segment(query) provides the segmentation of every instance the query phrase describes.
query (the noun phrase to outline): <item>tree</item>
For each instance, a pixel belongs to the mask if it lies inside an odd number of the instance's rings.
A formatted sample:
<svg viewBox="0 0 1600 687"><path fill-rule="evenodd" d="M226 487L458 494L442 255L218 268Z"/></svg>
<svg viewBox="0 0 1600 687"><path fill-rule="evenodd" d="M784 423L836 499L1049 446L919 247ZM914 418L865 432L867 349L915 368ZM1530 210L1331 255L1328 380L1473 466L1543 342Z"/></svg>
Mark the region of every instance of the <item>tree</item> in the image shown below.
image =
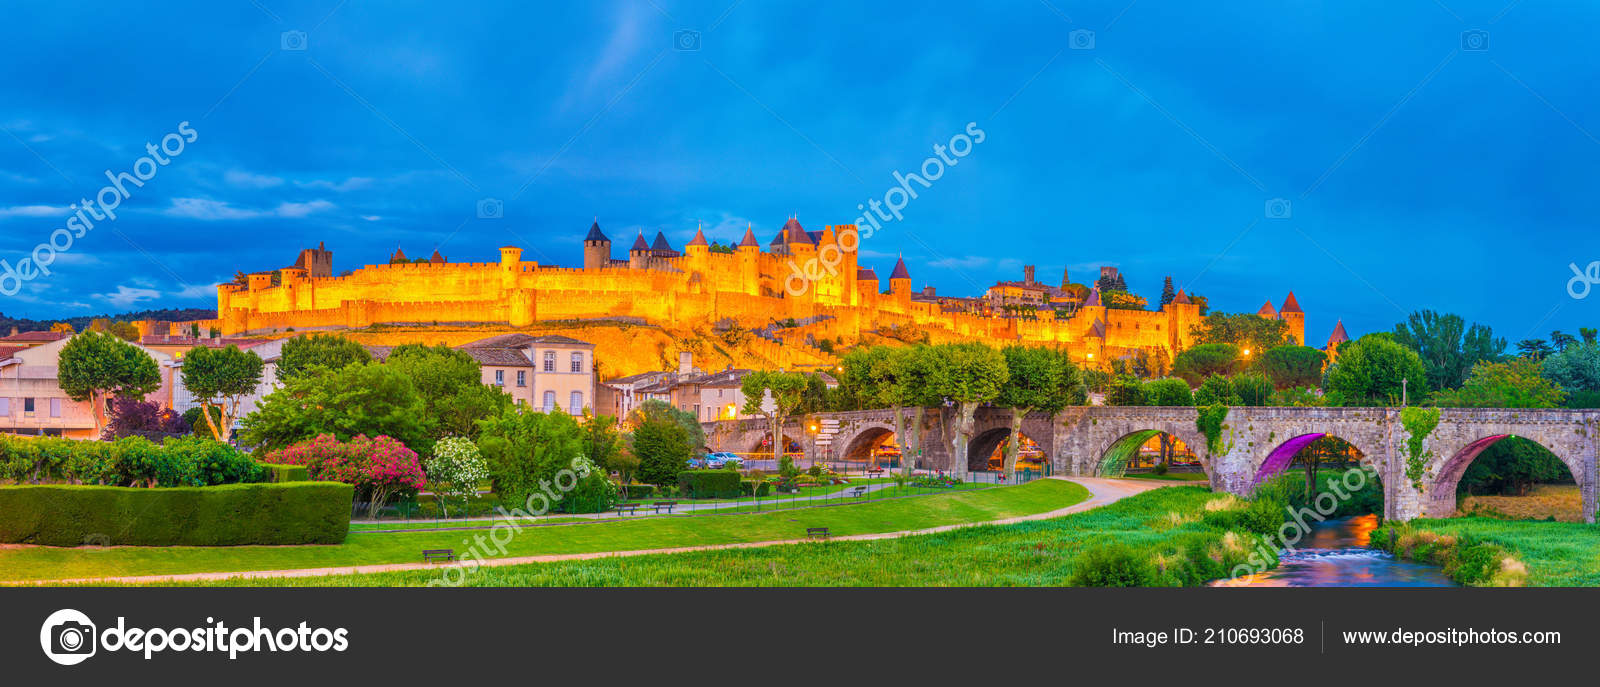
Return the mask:
<svg viewBox="0 0 1600 687"><path fill-rule="evenodd" d="M1239 398L1234 392L1232 383L1230 379L1219 374L1211 374L1199 387L1194 393L1193 398L1196 407L1219 405L1224 406L1237 406L1242 404Z"/></svg>
<svg viewBox="0 0 1600 687"><path fill-rule="evenodd" d="M277 366L277 377L285 382L310 374L313 368L320 367L335 370L354 364L372 362L372 355L357 342L335 335L314 334L310 336L294 338L284 343Z"/></svg>
<svg viewBox="0 0 1600 687"><path fill-rule="evenodd" d="M1175 293L1171 276L1165 277L1160 299L1160 304L1163 308L1175 299Z"/></svg>
<svg viewBox="0 0 1600 687"><path fill-rule="evenodd" d="M605 511L615 501L615 490L609 479L588 459L582 455L582 438L577 420L567 412L541 413L508 408L499 415L485 419L477 444L489 467L491 484L503 504L522 504L532 516L558 509L572 513ZM653 422L681 433L682 428L670 419L656 418ZM687 451L681 436L672 443L678 451Z"/></svg>
<svg viewBox="0 0 1600 687"><path fill-rule="evenodd" d="M1533 485L1542 482L1571 479L1571 473L1558 457L1534 441L1518 437L1507 437L1488 446L1466 469L1457 486L1458 494L1506 494L1525 497Z"/></svg>
<svg viewBox="0 0 1600 687"><path fill-rule="evenodd" d="M447 508L448 499L457 498L464 502L476 496L479 484L490 477L488 466L476 445L468 438L451 436L435 442L433 455L424 466L428 488L438 499L441 510L448 517Z"/></svg>
<svg viewBox="0 0 1600 687"><path fill-rule="evenodd" d="M1012 345L1000 350L1010 377L996 400L996 405L1012 408L1010 439L1007 443L1003 469L1008 478L1014 473L1020 442L1023 417L1031 412L1040 412L1053 416L1068 405L1081 404L1086 397L1075 366L1065 351L1044 348Z"/></svg>
<svg viewBox="0 0 1600 687"><path fill-rule="evenodd" d="M1275 388L1281 389L1316 386L1321 382L1326 355L1323 351L1305 346L1296 345L1272 348L1264 352L1257 358L1256 369L1271 379Z"/></svg>
<svg viewBox="0 0 1600 687"><path fill-rule="evenodd" d="M632 436L632 452L638 459L637 479L644 483L658 485L676 484L678 473L686 469L691 455L686 434L682 426L670 418L657 415L646 418L635 427Z"/></svg>
<svg viewBox="0 0 1600 687"><path fill-rule="evenodd" d="M412 383L425 406L424 420L432 437L436 439L451 435L475 437L477 433L476 421L495 414L511 403L511 398L499 389L483 384L480 366L470 354L443 345L433 346L407 344L392 349L384 364L404 374Z"/></svg>
<svg viewBox="0 0 1600 687"><path fill-rule="evenodd" d="M1543 339L1525 339L1516 344L1520 356L1530 358L1537 361L1543 360L1553 352L1550 346Z"/></svg>
<svg viewBox="0 0 1600 687"><path fill-rule="evenodd" d="M50 327L49 332L65 333L70 335L76 333L72 325L66 322L56 322Z"/></svg>
<svg viewBox="0 0 1600 687"><path fill-rule="evenodd" d="M745 400L744 413L768 417L771 433L775 461L781 462L786 448L783 432L783 425L787 418L797 411L802 401L807 382L804 375L790 372L757 370L745 375L741 381L741 390ZM764 402L770 398L770 404Z"/></svg>
<svg viewBox="0 0 1600 687"><path fill-rule="evenodd" d="M1274 389L1272 381L1265 375L1258 372L1244 372L1236 375L1232 378L1231 383L1234 395L1239 399L1239 405L1246 406L1267 406L1271 401Z"/></svg>
<svg viewBox="0 0 1600 687"><path fill-rule="evenodd" d="M977 408L996 399L1009 379L1005 356L995 349L983 343L957 343L930 347L930 353L927 393L955 407L957 414L953 472L960 473L966 472L967 449L974 430L974 415Z"/></svg>
<svg viewBox="0 0 1600 687"><path fill-rule="evenodd" d="M496 416L513 406L513 398L494 385L474 384L460 389L444 403L433 403L436 415L430 419L431 434L436 437L449 436L462 436L476 440L480 432L479 420Z"/></svg>
<svg viewBox="0 0 1600 687"><path fill-rule="evenodd" d="M1399 406L1405 394L1414 402L1425 398L1428 392L1425 367L1420 357L1415 351L1396 342L1390 335L1375 332L1340 346L1338 357L1325 374L1324 388L1329 406Z"/></svg>
<svg viewBox="0 0 1600 687"><path fill-rule="evenodd" d="M1575 394L1583 392L1600 392L1600 344L1585 340L1585 342L1567 347L1561 351L1545 358L1542 363L1542 373L1569 394Z"/></svg>
<svg viewBox="0 0 1600 687"><path fill-rule="evenodd" d="M1502 358L1506 345L1504 338L1495 338L1489 327L1474 323L1468 328L1460 315L1450 314L1442 315L1431 310L1424 310L1411 314L1406 322L1396 324L1394 330L1395 341L1416 351L1424 363L1429 387L1438 390L1458 388L1476 363L1483 360L1494 361Z"/></svg>
<svg viewBox="0 0 1600 687"><path fill-rule="evenodd" d="M581 446L579 451L603 469L620 472L618 460L624 453L624 441L617 428L616 418L604 415L596 416L590 408L584 408L583 418L579 425Z"/></svg>
<svg viewBox="0 0 1600 687"><path fill-rule="evenodd" d="M1193 325L1191 332L1197 344L1225 343L1258 352L1285 345L1304 343L1292 340L1287 321L1276 319L1268 319L1253 313L1243 313L1231 314L1218 311L1208 313L1201 322Z"/></svg>
<svg viewBox="0 0 1600 687"><path fill-rule="evenodd" d="M122 321L117 321L109 325L106 331L126 341L135 343L139 341L140 335L138 328L130 322Z"/></svg>
<svg viewBox="0 0 1600 687"><path fill-rule="evenodd" d="M1473 368L1470 376L1459 390L1446 390L1435 393L1434 400L1439 407L1549 408L1559 407L1565 398L1565 392L1541 374L1541 364L1528 358L1517 358L1504 362L1480 362Z"/></svg>
<svg viewBox="0 0 1600 687"><path fill-rule="evenodd" d="M431 453L431 443L423 417L426 408L408 377L393 368L373 363L352 365L316 375L306 375L288 380L285 385L263 398L255 412L243 418L241 440L271 450L326 433L345 441L357 435L390 436L410 447L425 447Z"/></svg>
<svg viewBox="0 0 1600 687"><path fill-rule="evenodd" d="M806 385L803 391L800 404L797 408L797 412L809 414L823 412L827 404L828 390L820 375L813 373L805 375Z"/></svg>
<svg viewBox="0 0 1600 687"><path fill-rule="evenodd" d="M231 439L240 400L256 391L262 378L264 363L254 352L242 351L232 344L220 349L197 345L182 358L182 378L184 385L205 410L201 415L213 437L218 441L227 442Z"/></svg>
<svg viewBox="0 0 1600 687"><path fill-rule="evenodd" d="M112 398L108 424L101 439L111 441L130 436L143 436L147 438L156 438L189 433L190 427L179 414L154 402L123 396Z"/></svg>
<svg viewBox="0 0 1600 687"><path fill-rule="evenodd" d="M1105 405L1112 406L1142 406L1147 404L1144 386L1139 379L1131 375L1124 374L1115 376L1112 380L1104 399Z"/></svg>
<svg viewBox="0 0 1600 687"><path fill-rule="evenodd" d="M1148 302L1142 297L1124 290L1111 290L1101 292L1102 305L1108 309L1135 310L1145 310Z"/></svg>
<svg viewBox="0 0 1600 687"><path fill-rule="evenodd" d="M706 444L704 431L693 412L681 410L664 401L651 399L643 402L630 414L630 424L637 426L650 419L659 419L676 423L683 428L686 450L692 455L701 452Z"/></svg>
<svg viewBox="0 0 1600 687"><path fill-rule="evenodd" d="M105 424L106 401L109 396L127 396L141 399L161 387L160 372L155 360L143 350L112 335L99 332L88 332L70 338L60 351L58 366L58 384L73 401L90 401L95 424L95 435L99 436Z"/></svg>
<svg viewBox="0 0 1600 687"><path fill-rule="evenodd" d="M1231 343L1210 343L1194 346L1178 354L1174 360L1172 374L1196 386L1212 375L1231 375L1238 369L1240 360L1239 348Z"/></svg>
<svg viewBox="0 0 1600 687"><path fill-rule="evenodd" d="M270 452L267 457L270 462L306 466L311 477L316 480L336 481L354 485L357 499L366 498L369 517L377 518L383 506L394 495L414 492L426 486L426 478L416 453L392 437L357 435L345 442L330 434L321 434L312 438L294 443Z"/></svg>
<svg viewBox="0 0 1600 687"><path fill-rule="evenodd" d="M1568 346L1577 343L1577 338L1560 331L1559 329L1552 331L1549 339L1552 348L1556 351L1564 350Z"/></svg>
<svg viewBox="0 0 1600 687"><path fill-rule="evenodd" d="M1147 406L1194 406L1193 395L1187 382L1181 379L1171 378L1163 378L1146 382L1144 394Z"/></svg>

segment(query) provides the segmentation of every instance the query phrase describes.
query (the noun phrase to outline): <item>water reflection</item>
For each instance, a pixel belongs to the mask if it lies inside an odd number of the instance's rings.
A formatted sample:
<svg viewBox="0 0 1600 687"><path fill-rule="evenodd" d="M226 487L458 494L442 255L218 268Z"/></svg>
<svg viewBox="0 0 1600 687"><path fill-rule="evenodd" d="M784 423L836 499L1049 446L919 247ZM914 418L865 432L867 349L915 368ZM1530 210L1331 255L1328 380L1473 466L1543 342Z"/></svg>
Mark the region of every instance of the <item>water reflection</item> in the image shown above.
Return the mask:
<svg viewBox="0 0 1600 687"><path fill-rule="evenodd" d="M1395 587L1428 586L1455 586L1453 582L1437 567L1399 560L1384 552L1368 548L1371 534L1378 525L1377 515L1367 515L1333 520L1314 525L1310 533L1293 551L1282 554L1280 565L1275 569L1256 575L1218 582L1216 586L1343 587L1372 586Z"/></svg>

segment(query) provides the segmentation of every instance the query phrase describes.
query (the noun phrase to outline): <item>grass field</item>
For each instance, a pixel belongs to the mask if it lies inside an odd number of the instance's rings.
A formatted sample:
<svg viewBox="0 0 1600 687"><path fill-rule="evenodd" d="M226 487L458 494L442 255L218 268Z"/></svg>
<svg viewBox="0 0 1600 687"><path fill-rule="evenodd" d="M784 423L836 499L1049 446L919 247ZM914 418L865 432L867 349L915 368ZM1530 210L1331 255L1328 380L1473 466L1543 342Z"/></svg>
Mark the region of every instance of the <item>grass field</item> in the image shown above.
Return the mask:
<svg viewBox="0 0 1600 687"><path fill-rule="evenodd" d="M1541 520L1552 518L1564 522L1584 522L1581 493L1575 484L1535 485L1527 496L1464 496L1459 498L1458 509L1461 514L1531 520Z"/></svg>
<svg viewBox="0 0 1600 687"><path fill-rule="evenodd" d="M979 526L940 533L869 542L818 542L749 549L709 551L483 568L465 577L467 586L817 586L1055 586L1069 583L1077 558L1087 549L1113 543L1157 553L1195 536L1216 534L1197 521L1207 502L1219 498L1199 487L1177 487L1149 491L1100 508L1059 518L1006 525ZM420 570L394 573L203 582L200 586L421 586L440 576L437 571ZM1049 480L1013 489L1018 491L1057 481Z"/></svg>
<svg viewBox="0 0 1600 687"><path fill-rule="evenodd" d="M945 525L979 522L1051 511L1083 501L1090 495L1082 486L1061 480L1040 480L1030 484L932 496L867 502L855 505L762 513L604 520L576 524L526 528L506 546L505 556L616 551L803 538L807 527L827 527L837 535L921 529ZM15 581L283 569L418 562L423 549L452 548L460 552L470 548L473 538L488 535L486 530L458 532L374 533L352 532L344 544L331 546L155 547L12 547L0 548L0 581Z"/></svg>
<svg viewBox="0 0 1600 687"><path fill-rule="evenodd" d="M1527 569L1527 584L1531 586L1600 586L1600 528L1593 524L1557 522L1504 520L1479 517L1460 517L1447 519L1420 519L1409 522L1411 529L1458 537L1465 536L1499 544L1509 550Z"/></svg>

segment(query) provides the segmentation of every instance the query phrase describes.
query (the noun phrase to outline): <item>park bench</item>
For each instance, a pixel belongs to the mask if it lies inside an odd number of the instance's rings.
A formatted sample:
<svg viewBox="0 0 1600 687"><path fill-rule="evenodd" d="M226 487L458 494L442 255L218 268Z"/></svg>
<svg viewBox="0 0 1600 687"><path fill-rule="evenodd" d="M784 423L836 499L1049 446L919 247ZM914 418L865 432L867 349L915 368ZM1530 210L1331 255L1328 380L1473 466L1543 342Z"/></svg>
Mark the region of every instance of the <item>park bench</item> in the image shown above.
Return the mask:
<svg viewBox="0 0 1600 687"><path fill-rule="evenodd" d="M640 506L628 504L630 505L618 505L616 509L619 517L629 514L636 513Z"/></svg>
<svg viewBox="0 0 1600 687"><path fill-rule="evenodd" d="M422 551L422 555L426 563L427 562L443 561L447 562L456 560L457 558L452 549L431 549Z"/></svg>
<svg viewBox="0 0 1600 687"><path fill-rule="evenodd" d="M657 514L661 513L663 508L665 509L668 514L671 514L677 503L676 501L659 501L652 504Z"/></svg>
<svg viewBox="0 0 1600 687"><path fill-rule="evenodd" d="M832 537L828 527L813 527L806 530L808 538L822 538L824 539Z"/></svg>
<svg viewBox="0 0 1600 687"><path fill-rule="evenodd" d="M864 472L870 477L881 476L885 471L882 467L873 467L868 469Z"/></svg>
<svg viewBox="0 0 1600 687"><path fill-rule="evenodd" d="M848 489L848 496L853 497L861 497L867 492L867 486L857 486Z"/></svg>

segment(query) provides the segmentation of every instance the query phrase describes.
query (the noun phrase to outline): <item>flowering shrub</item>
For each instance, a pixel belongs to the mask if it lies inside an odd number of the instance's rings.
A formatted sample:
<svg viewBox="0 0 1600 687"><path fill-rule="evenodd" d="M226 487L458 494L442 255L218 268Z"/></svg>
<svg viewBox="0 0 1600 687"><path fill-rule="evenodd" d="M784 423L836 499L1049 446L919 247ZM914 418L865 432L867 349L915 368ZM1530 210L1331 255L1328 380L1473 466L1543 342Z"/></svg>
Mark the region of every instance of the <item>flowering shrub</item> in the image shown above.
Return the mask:
<svg viewBox="0 0 1600 687"><path fill-rule="evenodd" d="M475 444L470 440L463 437L447 437L435 443L433 456L428 462L426 468L428 488L438 497L441 509L445 508L445 501L450 498L466 499L476 495L478 485L489 477L488 467Z"/></svg>
<svg viewBox="0 0 1600 687"><path fill-rule="evenodd" d="M962 484L962 480L953 476L941 474L936 476L930 475L916 475L911 482L912 486L923 487L952 487Z"/></svg>
<svg viewBox="0 0 1600 687"><path fill-rule="evenodd" d="M116 396L112 400L108 424L102 432L104 440L110 441L130 436L140 436L157 439L167 436L190 434L191 428L183 417L172 410L163 408L158 403L125 396Z"/></svg>
<svg viewBox="0 0 1600 687"><path fill-rule="evenodd" d="M267 462L307 466L309 475L315 480L339 481L354 486L358 497L366 497L368 514L375 517L390 498L399 494L412 493L424 487L426 479L416 453L388 435L371 438L359 434L348 442L341 442L331 435L325 434L267 454Z"/></svg>

